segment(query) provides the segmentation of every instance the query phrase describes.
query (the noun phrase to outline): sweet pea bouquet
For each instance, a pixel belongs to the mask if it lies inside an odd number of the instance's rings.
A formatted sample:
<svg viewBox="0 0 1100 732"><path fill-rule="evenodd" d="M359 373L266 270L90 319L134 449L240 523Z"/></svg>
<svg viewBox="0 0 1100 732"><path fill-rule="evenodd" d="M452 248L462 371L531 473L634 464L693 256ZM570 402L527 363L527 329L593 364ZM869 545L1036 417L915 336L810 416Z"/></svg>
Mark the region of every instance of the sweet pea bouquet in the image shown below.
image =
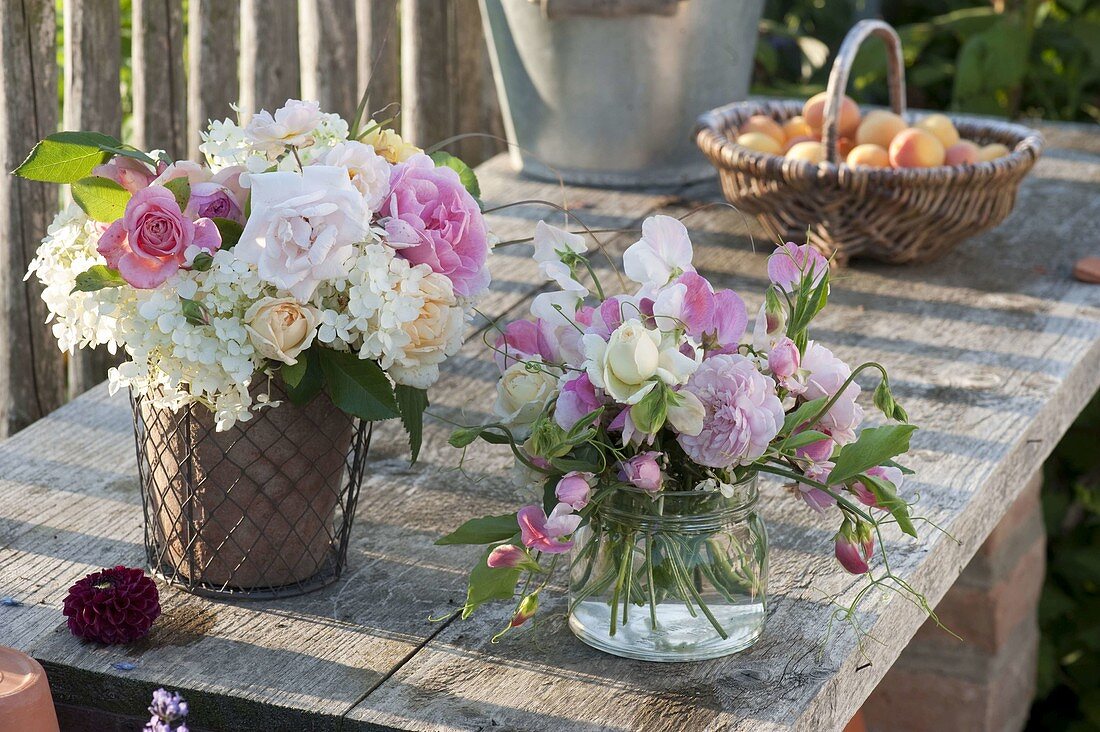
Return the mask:
<svg viewBox="0 0 1100 732"><path fill-rule="evenodd" d="M273 113L261 110L242 126L230 120L213 122L202 136L206 165L139 151L99 132L65 132L48 136L15 172L26 178L70 185L73 202L55 218L28 271L42 282L55 336L63 351L102 344L113 353L121 348L129 359L109 372L111 390L127 387L157 407L174 409L196 401L212 409L219 431L250 418L254 409L273 401L253 388L257 374L280 375L291 401L305 402L324 389L339 408L366 421L402 416L417 449L426 390L439 376L439 364L460 347L468 314L490 282L486 264L491 238L479 207L477 182L472 170L448 153L426 154L380 123L351 124L311 102L292 100Z"/></svg>
<svg viewBox="0 0 1100 732"><path fill-rule="evenodd" d="M570 571L592 574L592 554L576 537L624 494L657 517L671 498L695 494L731 496L757 473L773 474L786 480L792 498L837 524L832 550L845 571L868 574L881 526L889 521L916 537L908 503L898 497L906 470L892 460L907 451L913 427L892 395L884 368L868 362L853 370L808 333L811 321L826 305L830 289L829 263L809 246L782 245L768 258L765 300L751 321L743 299L733 290L716 288L692 266L693 251L686 227L677 219L657 215L643 222L640 239L623 254L623 271L636 288L631 294L606 295L589 260L585 237L539 222L534 237L534 257L542 271L559 289L536 296L531 306L532 319L514 322L499 330L492 350L499 370L494 423L457 429L450 440L458 448L480 439L512 449L523 506L513 514L473 519L438 543L485 546L471 574L463 618L489 599L513 601L512 628L530 619L561 555L571 551ZM660 598L680 598L694 614L698 606L723 634L696 588L707 577L721 590L734 575L748 586L759 580L711 555L655 574L653 543L620 538L625 545L606 570L605 586L612 588L610 632L614 635L618 601L624 623L630 605L650 605L655 629ZM880 374L872 402L892 424L859 430L865 416L856 375L869 369ZM885 566L884 574L871 582L887 583L916 598L920 596Z"/></svg>

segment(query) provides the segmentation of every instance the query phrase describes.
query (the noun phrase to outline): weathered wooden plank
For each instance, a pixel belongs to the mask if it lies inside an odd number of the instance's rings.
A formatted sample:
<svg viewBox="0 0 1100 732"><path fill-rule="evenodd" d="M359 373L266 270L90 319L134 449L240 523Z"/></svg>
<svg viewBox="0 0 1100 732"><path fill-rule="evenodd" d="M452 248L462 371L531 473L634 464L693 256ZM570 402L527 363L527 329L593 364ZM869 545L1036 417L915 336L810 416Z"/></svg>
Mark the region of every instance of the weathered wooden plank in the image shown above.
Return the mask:
<svg viewBox="0 0 1100 732"><path fill-rule="evenodd" d="M485 105L484 94L493 94L491 78L487 73L479 9L476 0L403 0L401 9L402 133L416 144L430 146L455 135L467 133L497 133L499 127L491 122L500 111L493 105ZM449 144L446 148L474 166L499 149L499 143L474 137Z"/></svg>
<svg viewBox="0 0 1100 732"><path fill-rule="evenodd" d="M357 65L360 95L369 87L370 95L367 107L369 111L375 112L392 103L400 104L401 98L400 67L400 53L401 39L398 9L400 0L356 0L357 38Z"/></svg>
<svg viewBox="0 0 1100 732"><path fill-rule="evenodd" d="M188 56L188 157L194 160L202 159L198 147L201 141L199 134L206 126L208 121L235 117L231 106L237 102L239 94L240 16L240 3L215 0L189 0Z"/></svg>
<svg viewBox="0 0 1100 732"><path fill-rule="evenodd" d="M1021 192L1017 211L1004 226L972 241L942 262L916 267L857 266L836 280L833 298L815 333L846 360L875 358L889 366L898 395L921 428L910 461L918 473L909 488L922 494L921 511L961 540L960 546L925 527L926 540L919 544L891 536L892 565L933 601L941 597L1100 382L1100 290L1068 280L1071 263L1094 245L1074 235L1100 212L1100 203L1091 192L1100 178L1100 157L1060 151L1043 160ZM565 628L562 599L555 600L541 627L494 645L487 639L508 620L504 609L450 625L347 716L362 723L418 730L505 728L550 730L840 729L876 684L921 623L922 615L901 598L878 595L858 619L880 643L867 643L861 656L852 631L842 629L824 646L824 630L834 608L821 600L837 593L850 594L860 582L837 571L828 554L833 527L825 525L771 483L764 489L764 512L773 536L771 603L765 636L753 650L729 659L669 668L611 658L580 645ZM727 209L714 209L690 217L699 267L717 282L753 294L762 288L767 244L760 229ZM480 378L457 376L470 405L487 404L493 379L491 366ZM506 492L497 486L469 488L470 510L454 521L483 512L479 496ZM466 464L496 469L494 458L482 451ZM1035 248L1035 240L1059 241L1058 248ZM522 197L524 183L515 181L515 194ZM747 234L757 237L755 254Z"/></svg>
<svg viewBox="0 0 1100 732"><path fill-rule="evenodd" d="M263 108L273 112L289 98L300 98L299 45L297 0L241 0L240 108L244 119Z"/></svg>
<svg viewBox="0 0 1100 732"><path fill-rule="evenodd" d="M58 121L55 12L53 0L0 3L0 141L0 165L5 174L0 175L0 438L11 434L56 408L65 398L65 365L45 319L47 314L38 285L22 282L27 265L57 208L57 188L9 176L39 139L56 130Z"/></svg>
<svg viewBox="0 0 1100 732"><path fill-rule="evenodd" d="M66 0L64 7L64 92L63 127L68 130L94 130L120 138L122 114L119 78L121 62L119 4L116 0ZM70 398L80 394L106 378L107 370L117 362L103 347L92 350L83 350L68 357L68 394Z"/></svg>
<svg viewBox="0 0 1100 732"><path fill-rule="evenodd" d="M299 9L301 82L302 98L318 101L322 109L339 114L349 121L354 114L361 92L358 79L356 0L300 0Z"/></svg>
<svg viewBox="0 0 1100 732"><path fill-rule="evenodd" d="M134 144L143 149L163 149L173 158L183 156L187 151L186 131L187 115L183 36L184 17L181 0L132 0L132 39Z"/></svg>

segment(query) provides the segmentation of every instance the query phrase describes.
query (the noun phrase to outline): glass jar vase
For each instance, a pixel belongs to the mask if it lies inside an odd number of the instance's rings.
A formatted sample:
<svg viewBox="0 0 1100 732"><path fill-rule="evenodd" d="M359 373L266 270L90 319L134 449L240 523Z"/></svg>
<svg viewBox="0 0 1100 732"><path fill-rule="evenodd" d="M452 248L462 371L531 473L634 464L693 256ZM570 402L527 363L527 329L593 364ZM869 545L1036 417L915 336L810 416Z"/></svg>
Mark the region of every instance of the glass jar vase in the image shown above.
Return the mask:
<svg viewBox="0 0 1100 732"><path fill-rule="evenodd" d="M650 661L689 661L719 657L749 648L761 635L765 620L768 549L765 527L757 512L756 475L722 490L669 491L653 494L628 486L620 486L596 507L588 524L578 530L571 550L569 624L574 634L587 644L614 655Z"/></svg>

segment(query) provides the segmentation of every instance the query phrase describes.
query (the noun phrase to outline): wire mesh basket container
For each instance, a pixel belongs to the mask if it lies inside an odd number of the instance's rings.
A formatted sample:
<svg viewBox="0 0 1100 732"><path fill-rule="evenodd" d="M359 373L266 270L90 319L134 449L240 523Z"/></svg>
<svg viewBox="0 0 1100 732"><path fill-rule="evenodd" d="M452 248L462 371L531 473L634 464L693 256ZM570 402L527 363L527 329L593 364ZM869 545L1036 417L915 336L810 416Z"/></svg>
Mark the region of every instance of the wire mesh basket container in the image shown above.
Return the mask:
<svg viewBox="0 0 1100 732"><path fill-rule="evenodd" d="M1008 155L987 162L927 168L879 168L845 165L838 157L838 123L849 72L859 47L872 34L886 42L891 109L912 124L914 116L906 114L901 42L893 28L881 21L865 20L854 26L843 42L829 77L823 124L825 160L820 164L752 150L735 143L741 125L754 115L766 115L781 124L804 110L802 101L750 101L731 104L700 116L695 142L719 172L724 195L735 207L755 215L773 237L807 242L840 264L855 256L895 263L929 261L940 257L964 239L997 225L1011 212L1020 183L1042 153L1042 139L1038 131L1016 124L980 119L954 118L953 122L962 136L982 145L1000 143L1008 147Z"/></svg>
<svg viewBox="0 0 1100 732"><path fill-rule="evenodd" d="M264 379L252 388L255 393L267 393L281 404L258 410L248 422L238 422L222 433L215 430L213 414L204 405L192 404L174 411L156 407L148 400L131 395L139 472L145 521L145 547L151 570L167 581L197 595L260 599L299 595L336 581L345 565L350 532L369 445L371 425L345 414L323 393L302 406L288 401L279 381Z"/></svg>

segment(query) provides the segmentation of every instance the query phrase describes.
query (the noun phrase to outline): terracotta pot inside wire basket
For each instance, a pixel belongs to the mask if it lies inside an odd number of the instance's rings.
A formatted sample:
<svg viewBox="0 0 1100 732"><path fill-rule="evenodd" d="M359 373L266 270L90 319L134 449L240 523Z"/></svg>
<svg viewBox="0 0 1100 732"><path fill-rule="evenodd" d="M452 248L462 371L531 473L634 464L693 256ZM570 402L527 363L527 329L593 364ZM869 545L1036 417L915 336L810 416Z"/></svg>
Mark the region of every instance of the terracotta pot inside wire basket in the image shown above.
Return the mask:
<svg viewBox="0 0 1100 732"><path fill-rule="evenodd" d="M175 411L154 407L149 400L131 396L145 523L145 546L151 569L165 580L198 595L259 599L303 594L336 581L345 566L349 535L369 444L370 424L356 420L337 408L324 393L302 406L291 404L278 381L261 378L252 388L253 398L265 392L283 403L256 411L251 419L222 432L215 431L214 416L204 405L190 405Z"/></svg>
<svg viewBox="0 0 1100 732"><path fill-rule="evenodd" d="M942 256L962 240L999 224L1012 210L1019 184L1041 154L1043 140L1037 131L1017 124L974 118L952 118L961 136L980 144L1003 143L1010 154L989 162L919 169L848 167L837 156L839 112L851 65L861 44L873 34L886 42L891 108L912 124L918 116L906 113L901 42L893 28L881 21L865 20L854 26L844 40L831 71L824 114L825 162L816 164L751 150L735 143L740 126L753 115L762 114L781 122L802 112L802 101L749 101L728 105L700 116L695 141L719 172L724 195L738 209L756 215L774 238L799 242L806 241L841 264L855 256L895 263L929 261Z"/></svg>

